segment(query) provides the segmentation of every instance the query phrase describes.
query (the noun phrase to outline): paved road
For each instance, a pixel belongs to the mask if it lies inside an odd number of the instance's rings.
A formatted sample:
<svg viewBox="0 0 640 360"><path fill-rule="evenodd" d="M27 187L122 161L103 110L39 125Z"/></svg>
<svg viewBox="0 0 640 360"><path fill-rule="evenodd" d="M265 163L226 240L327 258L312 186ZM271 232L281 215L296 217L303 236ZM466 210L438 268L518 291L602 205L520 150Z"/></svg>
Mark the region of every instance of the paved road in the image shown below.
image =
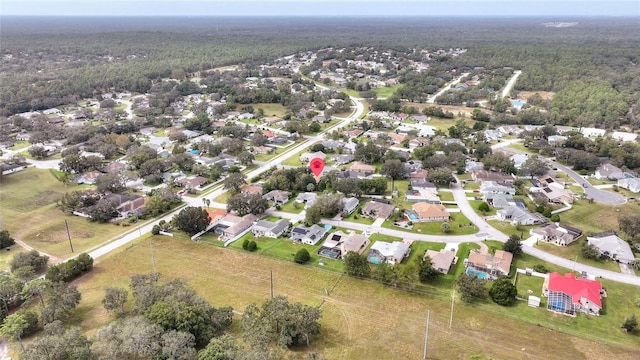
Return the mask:
<svg viewBox="0 0 640 360"><path fill-rule="evenodd" d="M504 88L501 93L501 97L503 98L507 96L508 96L516 82L518 77L521 75L522 71L520 70L516 70Z"/></svg>
<svg viewBox="0 0 640 360"><path fill-rule="evenodd" d="M549 165L558 169L564 172L572 178L576 183L584 189L586 196L587 196L597 202L610 205L618 205L623 204L627 201L625 197L617 193L599 189L593 186L579 174L574 171L570 168L564 165L550 159L539 156L546 161ZM530 153L508 147L509 144L517 142L513 140L509 140L492 145L493 150L499 148L507 152L531 155Z"/></svg>
<svg viewBox="0 0 640 360"><path fill-rule="evenodd" d="M436 98L441 95L448 90L454 85L460 82L461 79L469 75L469 73L463 73L461 76L456 79L452 81L439 91L427 100L427 103L434 103Z"/></svg>

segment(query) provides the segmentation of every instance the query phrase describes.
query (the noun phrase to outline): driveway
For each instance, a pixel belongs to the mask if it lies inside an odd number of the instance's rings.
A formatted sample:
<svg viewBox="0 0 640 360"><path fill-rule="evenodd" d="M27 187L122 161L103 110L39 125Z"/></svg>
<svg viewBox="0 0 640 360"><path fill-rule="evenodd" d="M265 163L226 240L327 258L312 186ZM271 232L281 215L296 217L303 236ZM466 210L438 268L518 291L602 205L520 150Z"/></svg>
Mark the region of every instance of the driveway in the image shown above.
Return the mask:
<svg viewBox="0 0 640 360"><path fill-rule="evenodd" d="M619 263L619 268L620 266L621 273L635 276L635 273L633 269L629 264Z"/></svg>

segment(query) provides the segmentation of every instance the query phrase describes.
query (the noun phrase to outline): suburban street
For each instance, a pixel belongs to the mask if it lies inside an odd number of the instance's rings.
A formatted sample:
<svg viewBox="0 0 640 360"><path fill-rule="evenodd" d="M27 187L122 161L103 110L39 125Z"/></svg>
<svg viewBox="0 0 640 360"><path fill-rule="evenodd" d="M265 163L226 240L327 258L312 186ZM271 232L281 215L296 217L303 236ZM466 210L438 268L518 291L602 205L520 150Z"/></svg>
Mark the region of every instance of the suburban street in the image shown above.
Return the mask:
<svg viewBox="0 0 640 360"><path fill-rule="evenodd" d="M443 88L427 100L427 103L435 103L435 99L442 94L450 89L455 85L460 82L461 79L469 75L469 73L463 73L462 75L453 81L448 84Z"/></svg>
<svg viewBox="0 0 640 360"><path fill-rule="evenodd" d="M522 70L516 70L513 75L507 83L501 93L501 97L503 98L508 96L514 86L516 82L518 77L522 74Z"/></svg>

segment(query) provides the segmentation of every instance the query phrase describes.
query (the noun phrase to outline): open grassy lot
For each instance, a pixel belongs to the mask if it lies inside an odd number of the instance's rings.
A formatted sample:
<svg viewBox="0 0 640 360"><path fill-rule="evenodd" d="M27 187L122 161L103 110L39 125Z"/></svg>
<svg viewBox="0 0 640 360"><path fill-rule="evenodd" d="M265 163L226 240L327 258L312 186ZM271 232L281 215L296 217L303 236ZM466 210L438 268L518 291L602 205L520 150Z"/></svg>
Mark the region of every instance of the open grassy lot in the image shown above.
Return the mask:
<svg viewBox="0 0 640 360"><path fill-rule="evenodd" d="M281 206L281 211L292 213L297 213L295 214L301 213L304 209L304 204L295 204L295 198L294 198L287 203Z"/></svg>
<svg viewBox="0 0 640 360"><path fill-rule="evenodd" d="M441 201L454 201L454 197L452 192L444 191L439 191L438 194L440 198Z"/></svg>
<svg viewBox="0 0 640 360"><path fill-rule="evenodd" d="M580 249L586 241L585 237L580 239L580 240L568 245L564 247L544 242L538 242L535 246L546 252L571 260L576 260L580 263L616 272L620 272L620 268L617 262L603 260L599 260L584 258L581 253Z"/></svg>
<svg viewBox="0 0 640 360"><path fill-rule="evenodd" d="M521 225L517 227L510 224L510 223L497 220L489 220L488 223L492 226L506 234L510 236L512 235L516 235L523 239L527 239L530 235L530 230L538 226L538 225L525 226Z"/></svg>
<svg viewBox="0 0 640 360"><path fill-rule="evenodd" d="M620 314L610 313L611 323L604 317L594 319L555 317L544 309L532 309L521 303L511 308L503 308L487 302L469 306L456 302L452 328L449 328L451 290L421 285L414 294L387 287L371 281L356 280L333 272L271 259L255 254L216 247L179 238L153 237L157 267L165 281L177 277L185 278L204 297L217 306L229 305L241 311L250 303L263 301L269 297L270 270L274 272L274 293L287 295L291 301L298 301L310 305L320 305L323 312L321 337L313 339L310 351L318 352L329 359L417 359L422 355L426 311L430 309L429 359L466 359L476 354L481 358L514 359L600 359L604 358L636 359L640 338L623 334L619 328ZM102 324L116 317L104 310L100 303L106 286L127 286L131 275L151 272L147 241L134 243L97 261L93 271L76 281L83 295L76 321L91 334ZM305 359L307 348L292 353L293 358ZM328 296L323 290L335 286ZM586 338L577 338L568 334L578 334Z"/></svg>
<svg viewBox="0 0 640 360"><path fill-rule="evenodd" d="M612 230L619 231L618 222L618 216L625 214L629 214L640 213L640 204L633 202L628 202L624 204L615 206L602 204L594 202L590 204L587 200L580 199L573 204L573 208L569 211L559 214L562 222L580 228L584 233L591 232L599 232L607 230Z"/></svg>
<svg viewBox="0 0 640 360"><path fill-rule="evenodd" d="M261 108L264 112L265 116L275 116L282 117L284 116L286 112L286 108L280 104L278 103L259 103L255 104L251 104L256 110Z"/></svg>
<svg viewBox="0 0 640 360"><path fill-rule="evenodd" d="M372 89L376 94L378 98L387 98L393 95L398 89L402 87L402 85L395 85L393 86L385 86L379 87Z"/></svg>
<svg viewBox="0 0 640 360"><path fill-rule="evenodd" d="M58 199L66 192L85 189L85 186L71 185L66 185L58 181L50 171L33 168L3 177L0 195L2 202L0 209L3 225L11 234L15 238L21 240L38 249L55 257L64 258L72 255L69 245L65 224L65 219L68 223L75 252L78 253L91 248L127 230L117 225L96 223L80 217L66 215L54 205Z"/></svg>
<svg viewBox="0 0 640 360"><path fill-rule="evenodd" d="M449 235L459 235L472 234L478 232L477 227L470 222L462 213L452 213L451 218L452 220L448 222L450 227L450 233L444 233L441 227L443 222L417 222L413 224L413 229L409 230L401 227L394 226L392 221L385 221L381 227L410 232L426 234L433 234L446 236Z"/></svg>
<svg viewBox="0 0 640 360"><path fill-rule="evenodd" d="M9 271L10 269L10 262L15 254L25 252L27 251L24 248L17 244L11 246L0 251L0 271L4 270Z"/></svg>
<svg viewBox="0 0 640 360"><path fill-rule="evenodd" d="M513 149L525 152L530 152L523 144L519 143L511 143L513 144L509 144L508 147Z"/></svg>
<svg viewBox="0 0 640 360"><path fill-rule="evenodd" d="M478 207L485 201L479 200L469 200L469 202L471 206L474 210L477 213L482 216L491 216L496 215L497 211L497 209L492 207L490 207L489 211L485 212L479 212Z"/></svg>
<svg viewBox="0 0 640 360"><path fill-rule="evenodd" d="M356 209L353 213L343 219L345 221L353 222L358 223L369 225L374 224L372 223L376 220L374 218L366 217L358 214L358 209Z"/></svg>
<svg viewBox="0 0 640 360"><path fill-rule="evenodd" d="M306 152L309 152L309 148L315 145L315 143L308 146L310 147L305 149L304 149L288 158L282 162L283 165L296 166L305 166L308 164L303 164L300 160L300 155Z"/></svg>

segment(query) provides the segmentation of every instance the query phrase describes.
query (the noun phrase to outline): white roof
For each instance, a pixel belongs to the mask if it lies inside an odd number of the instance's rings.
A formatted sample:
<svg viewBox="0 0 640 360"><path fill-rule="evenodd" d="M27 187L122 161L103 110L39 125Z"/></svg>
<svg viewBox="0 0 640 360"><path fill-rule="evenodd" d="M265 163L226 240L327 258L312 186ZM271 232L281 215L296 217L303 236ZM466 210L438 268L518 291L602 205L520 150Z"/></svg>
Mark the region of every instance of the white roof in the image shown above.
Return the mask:
<svg viewBox="0 0 640 360"><path fill-rule="evenodd" d="M602 252L607 252L610 257L614 257L621 260L627 260L629 261L634 259L634 255L628 243L616 235L610 235L603 237L587 237L588 243L598 249Z"/></svg>
<svg viewBox="0 0 640 360"><path fill-rule="evenodd" d="M409 244L407 243L395 241L391 243L386 242L382 241L377 241L372 245L371 250L376 250L386 257L392 257L396 259L402 259L407 252L409 248Z"/></svg>

